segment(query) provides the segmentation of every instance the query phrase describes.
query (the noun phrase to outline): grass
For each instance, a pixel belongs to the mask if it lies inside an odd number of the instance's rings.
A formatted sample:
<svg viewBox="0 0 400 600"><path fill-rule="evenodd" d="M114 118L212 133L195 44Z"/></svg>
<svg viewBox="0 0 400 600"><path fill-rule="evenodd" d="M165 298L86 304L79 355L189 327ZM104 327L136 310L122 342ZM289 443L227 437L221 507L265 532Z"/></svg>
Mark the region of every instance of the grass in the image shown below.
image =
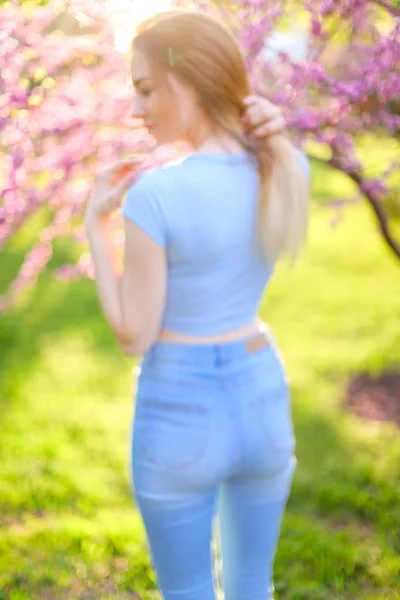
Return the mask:
<svg viewBox="0 0 400 600"><path fill-rule="evenodd" d="M365 205L345 206L343 221L333 229L329 225L331 214L323 202L340 187L341 194L350 197L355 191L343 179L315 164L314 169L312 225L308 251L292 274L281 265L262 303L261 313L273 327L286 361L293 388L293 407L299 464L285 517L275 567L276 600L391 600L400 599L400 433L392 423L364 422L344 409L342 401L349 376L360 371L378 372L400 366L400 330L398 316L400 292L399 266L378 237L373 218ZM131 499L128 460L134 385L133 361L119 352L100 312L92 282L82 281L62 285L46 274L12 311L2 318L0 330L0 527L0 600L98 599L111 600L131 598L134 590L147 600L156 598L155 581L147 553L143 527ZM32 236L32 225L6 248L0 284L4 290ZM60 264L74 253L65 241L59 241L52 265Z"/></svg>

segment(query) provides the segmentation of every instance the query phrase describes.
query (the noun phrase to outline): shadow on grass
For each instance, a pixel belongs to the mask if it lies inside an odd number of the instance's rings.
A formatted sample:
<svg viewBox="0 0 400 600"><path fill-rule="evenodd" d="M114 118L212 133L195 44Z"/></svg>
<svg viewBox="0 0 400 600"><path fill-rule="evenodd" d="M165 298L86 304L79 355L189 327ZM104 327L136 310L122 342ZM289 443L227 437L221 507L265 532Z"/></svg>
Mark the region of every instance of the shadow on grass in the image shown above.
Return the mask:
<svg viewBox="0 0 400 600"><path fill-rule="evenodd" d="M399 467L395 452L391 457L387 456L387 470L390 475L386 479L375 460L396 438L395 432L385 438L384 430L373 445L367 435L365 440L351 435L351 429L358 426L357 418L338 413L330 414L312 407L302 402L304 392L295 397L295 415L298 467L295 478L290 503L293 513L300 513L311 521L329 524L334 529L346 529L347 525L355 526L363 537L366 532L375 532L385 540L385 546L392 549L395 555L400 551L400 514L397 509L399 496ZM322 400L315 398L316 404ZM346 424L347 418L352 420Z"/></svg>

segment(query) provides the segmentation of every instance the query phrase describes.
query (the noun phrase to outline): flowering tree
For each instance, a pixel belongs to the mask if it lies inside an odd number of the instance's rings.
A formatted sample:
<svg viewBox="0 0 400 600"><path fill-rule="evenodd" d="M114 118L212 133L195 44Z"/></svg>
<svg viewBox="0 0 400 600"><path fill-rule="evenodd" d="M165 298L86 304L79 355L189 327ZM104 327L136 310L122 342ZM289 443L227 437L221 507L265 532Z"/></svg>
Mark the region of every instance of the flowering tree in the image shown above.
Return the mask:
<svg viewBox="0 0 400 600"><path fill-rule="evenodd" d="M81 218L96 165L114 161L128 153L148 153L151 147L144 131L133 127L134 123L130 117L132 90L128 84L129 70L126 58L114 48L114 32L95 3L84 13L78 12L78 5L66 9L64 5L54 2L45 7L28 8L9 2L0 11L0 130L1 134L0 161L2 172L0 179L2 203L0 210L0 251L33 214L45 211L48 224L41 230L36 244L32 247L1 305L3 309L18 296L21 289L34 283L39 273L44 270L52 255L53 241L58 236L69 235L79 242L85 237ZM92 274L89 254L83 253L76 266L66 266L56 272L60 278Z"/></svg>
<svg viewBox="0 0 400 600"><path fill-rule="evenodd" d="M50 0L47 6L34 7L13 0L0 5L0 184L2 203L0 210L0 250L35 213L44 212L48 224L41 230L36 244L31 248L1 304L3 309L17 296L22 287L32 284L51 258L53 241L58 236L67 235L79 241L85 240L81 218L94 171L99 165L133 153L146 153L149 167L164 156L152 153L149 137L130 118L132 95L126 58L115 46L114 31L100 1L76 0L67 4ZM397 163L392 162L371 178L357 155L356 144L359 135L366 132L398 141L400 129L399 103L400 93L400 8L387 0L308 0L298 10L307 35L307 53L299 60L282 51L271 61L265 53L271 34L297 7L287 0L231 0L222 4L195 0L194 4L205 10L216 10L236 32L243 46L255 89L283 106L293 136L300 145L313 141L313 147L325 150L325 159L317 152L314 157L347 174L357 185L361 196L371 204L384 239L399 259L400 247L390 227L391 217L400 206L395 196ZM66 266L56 272L62 278L92 274L89 255L84 253L76 265Z"/></svg>
<svg viewBox="0 0 400 600"><path fill-rule="evenodd" d="M307 147L307 141L312 140L314 149L318 148L326 158L322 159L320 153L309 152L310 156L346 174L356 185L359 191L358 198L368 201L375 215L381 234L395 256L400 259L400 242L396 239L395 228L400 216L399 180L400 152L398 145L400 137L400 2L387 0L306 0L297 12L293 2L285 0L250 0L246 1L233 0L223 3L219 11L235 30L246 52L247 63L252 76L254 88L276 103L286 107L287 122L298 142ZM281 21L289 16L292 23L303 21L308 40L305 56L294 60L288 52L279 52L272 61L265 58L265 53L272 35ZM394 142L397 146L393 153L398 158L384 165L371 176L356 151L357 140L368 133L372 135L371 152L385 138ZM194 0L193 4L207 10L208 1ZM336 198L336 206L340 208L344 200Z"/></svg>

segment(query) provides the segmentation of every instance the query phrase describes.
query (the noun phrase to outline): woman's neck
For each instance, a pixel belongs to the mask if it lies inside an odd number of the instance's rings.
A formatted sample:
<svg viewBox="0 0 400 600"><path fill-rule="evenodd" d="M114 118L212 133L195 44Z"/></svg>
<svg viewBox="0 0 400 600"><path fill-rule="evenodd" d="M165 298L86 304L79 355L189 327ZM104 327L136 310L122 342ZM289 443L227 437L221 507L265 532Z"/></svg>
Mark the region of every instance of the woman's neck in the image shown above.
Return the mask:
<svg viewBox="0 0 400 600"><path fill-rule="evenodd" d="M202 144L192 150L195 153L220 154L231 154L243 151L243 147L235 140L230 137L226 136L220 137L211 137L203 142Z"/></svg>
<svg viewBox="0 0 400 600"><path fill-rule="evenodd" d="M224 131L218 131L206 117L200 114L193 127L187 133L187 137L186 141L194 153L222 154L239 152L244 149L234 136L235 132L239 137L242 133L242 127L241 122L235 123L235 131L230 134Z"/></svg>

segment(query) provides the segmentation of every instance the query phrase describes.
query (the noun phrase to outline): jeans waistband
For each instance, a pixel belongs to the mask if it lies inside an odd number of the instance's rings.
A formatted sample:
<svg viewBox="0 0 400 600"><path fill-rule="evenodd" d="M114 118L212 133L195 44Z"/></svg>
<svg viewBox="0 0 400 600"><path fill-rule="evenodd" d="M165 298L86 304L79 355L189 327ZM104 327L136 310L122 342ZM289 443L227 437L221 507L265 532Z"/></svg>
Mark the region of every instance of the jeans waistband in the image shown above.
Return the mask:
<svg viewBox="0 0 400 600"><path fill-rule="evenodd" d="M151 360L160 360L164 362L178 362L182 364L200 364L213 366L231 362L259 352L263 350L273 343L271 331L267 325L262 324L259 331L243 339L215 344L193 344L169 342L156 342L143 358L144 362Z"/></svg>

